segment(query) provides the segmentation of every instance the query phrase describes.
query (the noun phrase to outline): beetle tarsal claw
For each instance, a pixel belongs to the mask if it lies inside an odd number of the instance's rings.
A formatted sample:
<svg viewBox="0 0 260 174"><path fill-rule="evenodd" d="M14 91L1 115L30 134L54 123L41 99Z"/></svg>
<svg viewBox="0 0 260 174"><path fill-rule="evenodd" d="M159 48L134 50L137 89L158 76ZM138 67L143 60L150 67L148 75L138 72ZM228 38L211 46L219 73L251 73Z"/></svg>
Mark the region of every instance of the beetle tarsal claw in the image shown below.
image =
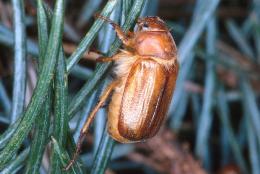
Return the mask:
<svg viewBox="0 0 260 174"><path fill-rule="evenodd" d="M73 155L73 157L69 162L66 167L65 166L63 170L68 171L70 169L77 159L81 151L81 147L83 143L85 136L85 134L84 133L80 133L80 135L79 139L77 143L76 151Z"/></svg>

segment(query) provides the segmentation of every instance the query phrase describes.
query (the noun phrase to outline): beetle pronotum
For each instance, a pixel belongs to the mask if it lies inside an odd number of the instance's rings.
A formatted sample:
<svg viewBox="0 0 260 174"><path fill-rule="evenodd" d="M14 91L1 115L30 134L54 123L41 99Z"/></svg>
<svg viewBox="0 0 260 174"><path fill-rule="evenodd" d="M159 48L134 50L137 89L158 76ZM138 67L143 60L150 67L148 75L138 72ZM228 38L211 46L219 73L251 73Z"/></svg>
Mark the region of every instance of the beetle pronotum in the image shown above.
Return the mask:
<svg viewBox="0 0 260 174"><path fill-rule="evenodd" d="M137 23L137 30L132 33L125 34L117 24L102 16L97 16L110 23L116 31L117 35L123 43L124 49L112 57L100 58L96 61L102 62L115 61L114 73L116 77L107 87L89 116L81 131L80 137L77 146L77 150L73 158L66 169L69 169L78 155L82 143L90 125L94 118L97 111L101 107L112 92L112 97L108 109L108 123L107 121L108 132L112 138L121 143L129 143L143 141L154 136L158 131L166 115L173 93L178 72L177 51L175 43L165 23L158 17L147 17L139 19Z"/></svg>

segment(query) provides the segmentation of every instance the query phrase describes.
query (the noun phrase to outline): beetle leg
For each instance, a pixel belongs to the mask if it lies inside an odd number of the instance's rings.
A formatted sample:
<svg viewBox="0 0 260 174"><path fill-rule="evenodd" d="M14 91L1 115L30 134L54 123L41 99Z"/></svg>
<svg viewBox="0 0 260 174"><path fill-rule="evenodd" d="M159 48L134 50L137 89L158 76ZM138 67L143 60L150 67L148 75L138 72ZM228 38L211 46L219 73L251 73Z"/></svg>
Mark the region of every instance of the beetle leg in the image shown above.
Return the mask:
<svg viewBox="0 0 260 174"><path fill-rule="evenodd" d="M117 56L114 56L110 57L103 57L96 59L96 62L109 62L117 60L119 57Z"/></svg>
<svg viewBox="0 0 260 174"><path fill-rule="evenodd" d="M103 57L103 54L96 50L94 51L89 51L84 55L84 59L87 60L92 61L96 61L98 58Z"/></svg>
<svg viewBox="0 0 260 174"><path fill-rule="evenodd" d="M90 126L95 117L96 114L99 109L105 102L109 95L117 84L119 83L119 80L114 80L116 81L111 82L109 86L106 88L104 92L100 98L98 103L97 104L91 112L88 117L82 129L81 130L78 142L77 143L76 151L73 156L73 157L68 164L64 169L65 171L69 170L72 165L73 165L77 158L80 152L81 146L84 140Z"/></svg>
<svg viewBox="0 0 260 174"><path fill-rule="evenodd" d="M89 51L87 54L87 58L85 59L91 60L97 62L109 62L114 60L118 58L115 58L115 56L109 57L104 57L104 54L100 52L97 50L93 51Z"/></svg>
<svg viewBox="0 0 260 174"><path fill-rule="evenodd" d="M99 14L95 14L95 17L98 18L105 20L107 22L112 25L116 33L119 38L123 43L124 45L129 46L131 44L128 35L126 35L119 25L114 22L108 18Z"/></svg>
<svg viewBox="0 0 260 174"><path fill-rule="evenodd" d="M96 62L106 62L115 61L119 59L127 57L128 58L135 58L132 53L126 50L120 50L120 51L119 53L114 55L115 56L107 57L101 57L97 59L96 58Z"/></svg>
<svg viewBox="0 0 260 174"><path fill-rule="evenodd" d="M134 32L128 31L127 34L127 36L131 38L132 37L134 36Z"/></svg>
<svg viewBox="0 0 260 174"><path fill-rule="evenodd" d="M115 61L123 57L119 54L118 54L110 57L101 57L97 59L96 58L96 62L108 62Z"/></svg>
<svg viewBox="0 0 260 174"><path fill-rule="evenodd" d="M108 62L113 61L119 59L119 58L120 57L115 55L110 57L106 57L101 53L100 53L97 51L93 52L95 51L89 51L87 55L88 55L88 58L87 59L97 62Z"/></svg>

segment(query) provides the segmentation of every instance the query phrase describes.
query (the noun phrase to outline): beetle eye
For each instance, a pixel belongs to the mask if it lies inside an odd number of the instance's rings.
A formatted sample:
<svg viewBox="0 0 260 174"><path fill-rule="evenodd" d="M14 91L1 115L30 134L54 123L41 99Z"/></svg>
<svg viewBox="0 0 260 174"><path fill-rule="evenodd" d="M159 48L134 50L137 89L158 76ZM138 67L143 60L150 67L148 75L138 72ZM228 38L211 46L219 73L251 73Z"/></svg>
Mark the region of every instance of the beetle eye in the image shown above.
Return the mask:
<svg viewBox="0 0 260 174"><path fill-rule="evenodd" d="M147 23L144 23L143 26L144 28L148 28L149 27Z"/></svg>
<svg viewBox="0 0 260 174"><path fill-rule="evenodd" d="M143 31L144 30L147 30L149 27L150 26L146 23L145 22L142 26Z"/></svg>

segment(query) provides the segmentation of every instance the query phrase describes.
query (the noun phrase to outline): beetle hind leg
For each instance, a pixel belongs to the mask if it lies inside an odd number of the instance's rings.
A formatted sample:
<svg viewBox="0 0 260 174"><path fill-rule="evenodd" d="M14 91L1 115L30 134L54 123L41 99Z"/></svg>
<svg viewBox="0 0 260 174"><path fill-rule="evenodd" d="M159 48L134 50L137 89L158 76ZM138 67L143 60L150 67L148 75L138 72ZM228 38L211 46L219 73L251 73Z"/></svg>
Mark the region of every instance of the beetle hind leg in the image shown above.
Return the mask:
<svg viewBox="0 0 260 174"><path fill-rule="evenodd" d="M69 170L72 165L73 165L77 158L80 152L81 146L82 145L89 128L94 119L97 112L103 105L110 94L117 85L119 81L118 80L114 80L116 81L111 82L107 88L105 90L100 98L98 103L97 104L91 112L88 117L82 129L81 130L79 139L77 143L76 151L73 156L73 157L68 164L64 169L65 171Z"/></svg>

